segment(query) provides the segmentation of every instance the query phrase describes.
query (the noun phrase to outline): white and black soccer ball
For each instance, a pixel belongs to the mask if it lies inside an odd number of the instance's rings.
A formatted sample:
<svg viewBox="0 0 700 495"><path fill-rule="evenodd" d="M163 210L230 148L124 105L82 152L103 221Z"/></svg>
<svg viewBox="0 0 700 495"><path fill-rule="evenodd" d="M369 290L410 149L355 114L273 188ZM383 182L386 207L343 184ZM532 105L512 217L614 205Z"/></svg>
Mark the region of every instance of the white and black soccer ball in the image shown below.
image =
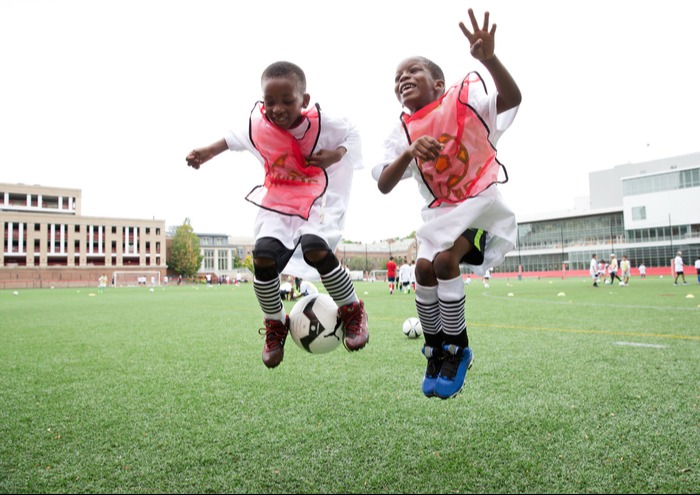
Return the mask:
<svg viewBox="0 0 700 495"><path fill-rule="evenodd" d="M409 317L404 321L402 329L404 334L410 339L414 339L420 337L423 333L421 324L418 318L414 317Z"/></svg>
<svg viewBox="0 0 700 495"><path fill-rule="evenodd" d="M337 305L328 294L319 293L306 296L295 303L289 315L290 325L290 334L294 342L301 348L309 353L318 354L327 353L337 348L341 343L343 336L342 320L340 318Z"/></svg>

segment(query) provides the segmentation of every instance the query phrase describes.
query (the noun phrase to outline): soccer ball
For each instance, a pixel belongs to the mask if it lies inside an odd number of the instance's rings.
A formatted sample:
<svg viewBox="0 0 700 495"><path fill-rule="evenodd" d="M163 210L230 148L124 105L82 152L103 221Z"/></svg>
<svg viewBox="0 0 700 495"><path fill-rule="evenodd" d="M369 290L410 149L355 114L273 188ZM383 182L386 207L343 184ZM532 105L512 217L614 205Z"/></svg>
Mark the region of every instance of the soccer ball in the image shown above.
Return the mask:
<svg viewBox="0 0 700 495"><path fill-rule="evenodd" d="M417 338L422 335L422 327L420 322L418 318L414 317L409 317L404 321L402 331L408 338L413 339Z"/></svg>
<svg viewBox="0 0 700 495"><path fill-rule="evenodd" d="M343 336L342 321L338 313L338 306L330 296L322 293L305 296L299 300L293 307L289 315L290 325L290 334L294 342L301 348L310 353L317 354L328 353L339 346Z"/></svg>

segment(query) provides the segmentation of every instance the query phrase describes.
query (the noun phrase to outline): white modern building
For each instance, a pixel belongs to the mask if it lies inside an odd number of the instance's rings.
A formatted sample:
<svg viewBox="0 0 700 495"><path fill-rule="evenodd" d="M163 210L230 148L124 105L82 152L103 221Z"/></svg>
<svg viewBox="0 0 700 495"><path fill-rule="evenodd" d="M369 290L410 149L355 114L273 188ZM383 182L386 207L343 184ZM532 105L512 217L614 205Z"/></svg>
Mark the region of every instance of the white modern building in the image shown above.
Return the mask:
<svg viewBox="0 0 700 495"><path fill-rule="evenodd" d="M589 201L586 207L564 212L519 217L518 247L508 255L505 263L496 271L517 273L522 266L522 272L541 272L561 270L563 265L567 270L587 270L592 254L597 254L599 259L608 260L611 253L615 253L618 259L625 254L635 267L642 263L649 267L668 267L678 250L682 250L686 263L691 265L700 255L700 152L645 162L625 164L589 174Z"/></svg>

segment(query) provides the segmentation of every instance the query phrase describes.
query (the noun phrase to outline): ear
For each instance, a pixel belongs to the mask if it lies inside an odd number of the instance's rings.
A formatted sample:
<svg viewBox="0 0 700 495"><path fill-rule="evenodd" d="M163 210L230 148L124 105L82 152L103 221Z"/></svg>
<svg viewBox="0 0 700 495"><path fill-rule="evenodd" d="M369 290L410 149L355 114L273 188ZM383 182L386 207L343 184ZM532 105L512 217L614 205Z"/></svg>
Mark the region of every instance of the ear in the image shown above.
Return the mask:
<svg viewBox="0 0 700 495"><path fill-rule="evenodd" d="M310 95L307 93L306 92L303 96L302 105L303 108L307 108L310 102Z"/></svg>
<svg viewBox="0 0 700 495"><path fill-rule="evenodd" d="M434 81L434 89L439 92L442 93L445 91L445 81L440 79Z"/></svg>

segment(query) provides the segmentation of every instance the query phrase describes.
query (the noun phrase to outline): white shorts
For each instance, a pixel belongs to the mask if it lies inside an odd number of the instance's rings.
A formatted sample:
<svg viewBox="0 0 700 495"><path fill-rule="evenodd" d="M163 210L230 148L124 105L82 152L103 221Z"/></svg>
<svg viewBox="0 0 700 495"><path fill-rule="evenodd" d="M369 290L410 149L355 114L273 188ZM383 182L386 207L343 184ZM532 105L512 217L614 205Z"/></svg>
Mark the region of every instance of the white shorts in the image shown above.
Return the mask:
<svg viewBox="0 0 700 495"><path fill-rule="evenodd" d="M418 244L418 258L424 258L432 261L437 254L446 250L453 246L455 241L469 228L478 228L487 232L483 263L479 265L468 265L475 274L483 275L488 268L499 266L504 260L507 253L515 248L517 236L517 225L515 214L505 203L497 187L493 185L477 196L457 205L447 205L434 208L424 208L422 212L424 223L416 232Z"/></svg>

